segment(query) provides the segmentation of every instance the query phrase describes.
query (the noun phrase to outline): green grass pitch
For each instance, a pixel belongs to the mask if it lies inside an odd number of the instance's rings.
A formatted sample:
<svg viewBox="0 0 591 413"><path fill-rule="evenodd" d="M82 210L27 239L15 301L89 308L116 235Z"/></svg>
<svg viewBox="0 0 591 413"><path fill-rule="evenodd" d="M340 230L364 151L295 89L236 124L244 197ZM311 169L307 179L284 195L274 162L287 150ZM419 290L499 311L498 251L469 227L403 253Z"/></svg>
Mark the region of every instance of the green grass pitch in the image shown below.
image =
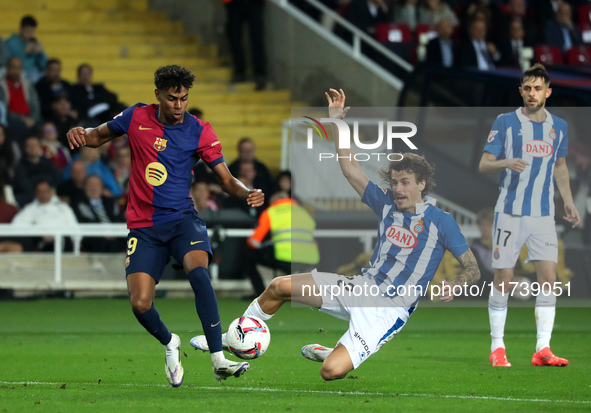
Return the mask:
<svg viewBox="0 0 591 413"><path fill-rule="evenodd" d="M251 362L252 369L239 379L231 378L219 385L213 378L208 354L193 350L187 341L201 331L192 300L162 298L155 303L167 325L181 337L185 378L182 387L176 389L169 387L164 372L164 352L162 346L145 332L132 315L128 301L123 299L93 299L14 301L0 301L0 412L186 412L332 412L507 411L591 411L591 361L589 344L591 340L591 308L558 308L552 347L557 354L571 360L566 368L532 367L531 358L535 343L533 308L510 308L505 339L512 368L492 368L488 361L490 342L486 304L468 308L440 305L420 306L400 334L345 379L324 383L319 374L320 364L306 360L300 354L301 345L316 342L332 346L347 328L348 324L311 309L286 306L268 323L272 334L271 347L264 356ZM223 299L219 302L223 325L227 325L244 310L249 302Z"/></svg>

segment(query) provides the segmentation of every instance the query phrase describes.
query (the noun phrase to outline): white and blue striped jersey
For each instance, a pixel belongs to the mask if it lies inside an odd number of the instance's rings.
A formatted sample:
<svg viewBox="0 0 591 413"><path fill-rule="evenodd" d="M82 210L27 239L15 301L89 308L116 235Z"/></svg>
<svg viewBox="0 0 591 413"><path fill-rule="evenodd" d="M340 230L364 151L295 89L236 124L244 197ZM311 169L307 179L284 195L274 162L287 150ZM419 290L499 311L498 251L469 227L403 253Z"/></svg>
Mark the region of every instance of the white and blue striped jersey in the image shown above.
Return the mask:
<svg viewBox="0 0 591 413"><path fill-rule="evenodd" d="M405 290L399 286L406 286L407 292L409 286L415 286L426 294L428 286L436 273L446 249L451 251L454 256L458 257L468 250L468 245L456 222L451 215L434 206L435 199L427 197L425 202L416 205L416 213L398 212L394 199L392 190L382 188L369 181L361 201L370 207L379 218L377 242L370 263L371 267L362 269L364 275L373 276L381 291L391 296L394 290L387 287L393 285L397 292ZM406 307L414 306L420 297L410 296L399 305Z"/></svg>
<svg viewBox="0 0 591 413"><path fill-rule="evenodd" d="M502 114L496 119L489 134L484 150L494 155L498 159L522 158L529 164L523 172L519 173L506 169L499 173L499 188L500 192L495 211L513 215L538 217L545 216L554 216L554 168L556 159L567 156L568 150L568 133L566 121L556 116L552 116L545 108L546 120L542 122L535 122L525 116L520 108L513 112Z"/></svg>

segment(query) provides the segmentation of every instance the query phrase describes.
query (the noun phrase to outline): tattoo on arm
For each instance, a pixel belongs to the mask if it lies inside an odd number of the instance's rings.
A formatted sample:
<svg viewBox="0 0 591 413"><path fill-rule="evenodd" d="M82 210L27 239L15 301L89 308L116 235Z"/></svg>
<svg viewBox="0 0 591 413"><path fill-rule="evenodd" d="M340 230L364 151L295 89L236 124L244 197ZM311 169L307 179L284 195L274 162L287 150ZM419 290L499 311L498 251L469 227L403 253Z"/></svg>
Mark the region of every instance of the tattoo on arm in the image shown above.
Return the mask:
<svg viewBox="0 0 591 413"><path fill-rule="evenodd" d="M477 264L476 260L471 250L469 248L467 251L457 258L457 259L464 269L464 270L454 281L456 285L468 285L472 284L477 281L480 277L480 271Z"/></svg>

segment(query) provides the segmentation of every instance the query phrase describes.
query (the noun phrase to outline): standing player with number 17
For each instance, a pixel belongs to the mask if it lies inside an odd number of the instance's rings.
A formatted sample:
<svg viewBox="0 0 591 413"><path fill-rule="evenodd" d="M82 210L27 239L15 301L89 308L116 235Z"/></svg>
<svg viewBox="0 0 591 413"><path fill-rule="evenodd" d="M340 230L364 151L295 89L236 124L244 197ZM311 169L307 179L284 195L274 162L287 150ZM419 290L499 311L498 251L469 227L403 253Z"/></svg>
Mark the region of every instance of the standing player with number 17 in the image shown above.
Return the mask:
<svg viewBox="0 0 591 413"><path fill-rule="evenodd" d="M219 381L231 376L238 377L251 367L245 362L231 362L223 357L221 335L222 331L215 293L211 284L208 269L212 254L205 224L199 217L189 193L192 176L192 167L200 158L209 165L224 191L233 196L243 199L252 207L262 206L265 195L258 189L250 190L231 175L224 161L220 143L209 123L200 120L186 112L188 98L195 76L183 67L171 65L158 68L155 73L155 94L158 104L147 105L139 103L125 110L110 121L95 128L73 128L66 134L71 149L82 146L97 147L123 134L128 134L132 157L127 220L129 230L126 263L127 284L133 312L140 324L165 347L165 372L171 385L176 388L182 384L184 373L180 360L180 338L165 326L153 304L155 288L171 256L183 266L195 295L196 309L206 335L211 344L210 350L214 377Z"/></svg>
<svg viewBox="0 0 591 413"><path fill-rule="evenodd" d="M551 114L544 108L546 100L551 94L549 75L541 64L535 64L523 74L519 90L525 106L513 112L502 114L496 119L489 134L479 166L480 172L487 173L498 172L500 193L495 209L495 217L493 227L493 254L492 265L495 269L494 282L488 304L492 339L490 361L493 366L509 367L503 339L509 293L515 264L523 245L527 245L528 261L533 261L536 270L538 284L544 287L536 297L535 314L537 330L537 344L532 360L533 366L567 366L568 360L554 356L550 349L550 341L555 317L556 297L553 287L556 281L556 266L558 255L558 243L554 218L554 179L564 202L565 218L574 227L580 223L579 213L574 205L569 183L569 174L566 162L568 150L568 130L565 120Z"/></svg>

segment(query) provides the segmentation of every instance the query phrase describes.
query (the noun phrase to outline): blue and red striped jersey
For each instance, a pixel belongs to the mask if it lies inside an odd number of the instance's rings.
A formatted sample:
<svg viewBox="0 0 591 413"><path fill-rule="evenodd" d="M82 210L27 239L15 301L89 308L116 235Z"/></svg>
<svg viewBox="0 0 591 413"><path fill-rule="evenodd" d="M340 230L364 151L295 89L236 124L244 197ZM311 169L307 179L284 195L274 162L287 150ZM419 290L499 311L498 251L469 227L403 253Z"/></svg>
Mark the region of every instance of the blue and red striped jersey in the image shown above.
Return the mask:
<svg viewBox="0 0 591 413"><path fill-rule="evenodd" d="M149 227L182 218L183 210L194 210L194 204L189 194L192 177L192 168L200 158L211 168L224 161L221 149L221 145L210 124L200 120L185 111L183 123L175 125L162 124L157 117L159 105L138 103L122 112L107 123L109 130L116 135L128 134L131 153L131 172L129 182L129 197L127 209L127 225L129 229Z"/></svg>

